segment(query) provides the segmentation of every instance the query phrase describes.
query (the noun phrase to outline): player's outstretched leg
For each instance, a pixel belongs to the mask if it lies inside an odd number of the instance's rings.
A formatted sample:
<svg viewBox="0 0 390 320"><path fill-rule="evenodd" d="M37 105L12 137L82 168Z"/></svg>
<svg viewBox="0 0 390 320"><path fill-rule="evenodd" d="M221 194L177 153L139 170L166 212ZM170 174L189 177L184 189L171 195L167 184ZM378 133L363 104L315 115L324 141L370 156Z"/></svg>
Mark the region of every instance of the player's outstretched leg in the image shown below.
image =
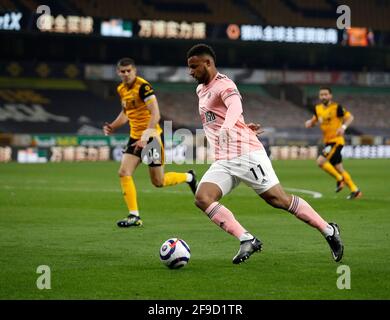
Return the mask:
<svg viewBox="0 0 390 320"><path fill-rule="evenodd" d="M340 237L340 233L337 224L331 223L327 223L306 201L298 196L292 195L292 199L289 208L287 209L290 213L294 214L297 218L307 223L321 232L327 241L330 246L333 258L336 262L340 261L343 255L344 247Z"/></svg>
<svg viewBox="0 0 390 320"><path fill-rule="evenodd" d="M195 197L196 199L195 204L206 213L209 218L217 225L226 232L234 236L241 241L239 250L233 259L233 264L238 264L246 260L255 252L261 251L262 247L262 242L247 231L235 218L232 212L217 201L223 196L218 186L212 183L202 183L197 192Z"/></svg>
<svg viewBox="0 0 390 320"><path fill-rule="evenodd" d="M154 186L158 187L162 187L171 186L183 183L187 183L190 187L193 193L195 194L197 186L197 181L195 172L192 169L185 173L172 172L168 172L164 173L164 169L163 166L154 166L149 168L151 180Z"/></svg>
<svg viewBox="0 0 390 320"><path fill-rule="evenodd" d="M340 235L339 227L334 223L327 223L305 200L297 196L286 194L280 184L278 184L261 195L261 197L274 207L283 209L288 211L301 220L320 231L328 242L332 253L333 259L337 262L342 259L344 248Z"/></svg>

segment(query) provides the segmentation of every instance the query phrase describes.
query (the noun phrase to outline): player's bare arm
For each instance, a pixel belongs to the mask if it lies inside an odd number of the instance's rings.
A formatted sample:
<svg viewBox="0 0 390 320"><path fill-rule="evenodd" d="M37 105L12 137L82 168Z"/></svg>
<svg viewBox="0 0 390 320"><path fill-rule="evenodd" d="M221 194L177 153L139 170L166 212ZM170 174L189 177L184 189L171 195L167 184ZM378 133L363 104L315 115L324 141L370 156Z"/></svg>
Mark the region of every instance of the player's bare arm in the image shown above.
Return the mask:
<svg viewBox="0 0 390 320"><path fill-rule="evenodd" d="M353 122L354 118L352 114L351 113L348 117L344 117L342 126L339 128L337 130L336 134L341 136L344 135L344 134L346 130L350 125Z"/></svg>
<svg viewBox="0 0 390 320"><path fill-rule="evenodd" d="M103 131L106 136L111 134L115 132L115 130L116 130L128 122L128 118L127 117L122 110L117 117L113 122L109 123L106 122L103 127Z"/></svg>
<svg viewBox="0 0 390 320"><path fill-rule="evenodd" d="M305 122L305 127L308 128L314 127L317 122L317 119L314 115L313 117Z"/></svg>
<svg viewBox="0 0 390 320"><path fill-rule="evenodd" d="M148 126L143 133L141 139L137 141L133 144L137 148L144 148L151 137L156 136L156 126L159 122L161 117L157 100L157 99L154 95L149 97L148 98L147 103L147 107L151 114L151 117L149 121Z"/></svg>

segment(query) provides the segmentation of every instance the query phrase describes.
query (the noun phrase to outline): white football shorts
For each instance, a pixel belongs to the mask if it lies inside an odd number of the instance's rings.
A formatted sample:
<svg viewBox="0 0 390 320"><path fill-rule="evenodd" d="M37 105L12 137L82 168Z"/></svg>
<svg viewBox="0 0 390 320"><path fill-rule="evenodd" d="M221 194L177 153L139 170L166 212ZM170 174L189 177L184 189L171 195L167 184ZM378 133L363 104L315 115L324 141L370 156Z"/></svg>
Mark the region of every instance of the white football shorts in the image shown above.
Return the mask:
<svg viewBox="0 0 390 320"><path fill-rule="evenodd" d="M218 160L211 165L200 181L199 186L205 182L213 183L219 186L224 196L233 190L241 181L253 189L257 194L261 194L279 183L279 181L275 173L270 160L264 149L260 150L257 150L230 160Z"/></svg>

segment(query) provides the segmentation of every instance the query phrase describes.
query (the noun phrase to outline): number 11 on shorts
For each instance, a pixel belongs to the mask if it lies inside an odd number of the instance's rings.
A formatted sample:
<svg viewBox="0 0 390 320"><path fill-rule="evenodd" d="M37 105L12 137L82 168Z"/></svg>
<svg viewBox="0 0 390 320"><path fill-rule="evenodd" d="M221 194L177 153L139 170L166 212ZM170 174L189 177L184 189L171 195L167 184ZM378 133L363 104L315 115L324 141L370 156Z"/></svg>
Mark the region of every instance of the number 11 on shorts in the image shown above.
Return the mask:
<svg viewBox="0 0 390 320"><path fill-rule="evenodd" d="M255 168L250 168L250 170L253 174L256 180L259 180L258 175L256 173ZM260 171L263 177L265 176L265 174L260 164L258 164L257 167Z"/></svg>

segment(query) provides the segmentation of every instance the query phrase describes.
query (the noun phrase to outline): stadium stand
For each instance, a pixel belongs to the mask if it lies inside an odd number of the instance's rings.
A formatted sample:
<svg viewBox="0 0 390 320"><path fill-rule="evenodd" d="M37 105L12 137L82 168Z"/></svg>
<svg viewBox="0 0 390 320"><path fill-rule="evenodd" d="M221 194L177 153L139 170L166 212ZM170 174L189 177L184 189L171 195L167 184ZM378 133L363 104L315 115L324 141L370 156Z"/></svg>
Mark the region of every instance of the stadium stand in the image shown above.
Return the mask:
<svg viewBox="0 0 390 320"><path fill-rule="evenodd" d="M102 85L111 91L111 95L105 97L98 93L83 82L73 81L73 87L68 84L66 88L62 87L44 89L40 88L25 89L26 82L19 82L24 84L24 88L0 88L0 108L2 112L0 119L0 131L4 132L23 133L99 133L104 122L114 119L120 110L120 104L115 90L117 83L106 83ZM279 100L267 95L260 87L255 91L253 86L243 85L240 89L243 97L246 121L262 123L264 126L278 128L299 128L310 115L309 111L296 106L290 102ZM193 130L201 127L198 111L197 98L195 92L195 84L179 84L156 83L154 85L158 98L163 120L172 120L174 128L188 128ZM121 131L126 132L127 128Z"/></svg>
<svg viewBox="0 0 390 320"><path fill-rule="evenodd" d="M91 15L103 18L114 17L119 17L130 19L158 19L182 21L183 20L195 22L200 21L215 23L224 23L235 20L240 23L246 23L250 20L239 6L230 1L224 1L220 0L212 1L186 0L188 1L168 0L159 1L151 0L143 1L137 0L133 1L117 0L115 3L103 0L85 1L79 1L71 0L72 3L85 14Z"/></svg>
<svg viewBox="0 0 390 320"><path fill-rule="evenodd" d="M120 109L116 88L118 81L86 80L82 64L69 64L36 62L32 63L11 62L0 64L0 132L13 133L89 133L101 134L101 124L116 117ZM311 116L310 107L317 101L318 85L280 84L270 84L262 85L245 83L245 74L241 72L238 85L243 98L246 121L259 122L264 126L291 133L304 132L303 122ZM347 107L356 116L352 127L359 133L371 133L380 131L390 134L390 109L388 101L390 93L387 87L341 85L333 87L334 99ZM151 80L158 97L163 120L172 120L174 128L188 128L193 130L201 127L197 107L196 82L183 83L169 82L181 74L169 69L162 69L158 74L157 80ZM121 132L128 132L125 127ZM151 75L145 75L148 80ZM253 76L249 72L246 76Z"/></svg>
<svg viewBox="0 0 390 320"><path fill-rule="evenodd" d="M364 1L342 0L338 0L336 4L340 5L344 4L350 6L351 10L353 13L353 26L367 26L377 30L389 31L390 29L389 19L390 13L390 2L388 1L377 0L371 1Z"/></svg>
<svg viewBox="0 0 390 320"><path fill-rule="evenodd" d="M385 1L355 1L351 0L347 1L319 0L274 0L271 7L266 0L249 0L252 7L256 10L256 14L262 17L265 22L271 25L283 25L313 27L325 27L334 28L336 20L338 16L336 10L339 5L348 5L353 13L353 26L359 26L370 27L376 30L381 30L386 31L390 30L390 26L388 18L390 14L390 3Z"/></svg>
<svg viewBox="0 0 390 320"><path fill-rule="evenodd" d="M21 88L0 87L0 134L55 134L102 135L101 129L104 122L114 120L120 110L120 104L116 94L103 96L109 90L115 92L117 83L101 83L97 82L93 84L76 80L77 85L73 88L68 84L66 88L61 86L44 89L40 88L27 89L25 85ZM266 94L259 88L258 92L239 86L244 102L244 117L247 123L251 122L260 123L266 131L261 137L273 145L285 145L291 143L299 145L316 144L321 141L321 133L317 126L314 130L308 130L304 128L304 121L310 118L312 114L311 108L295 104L287 100L274 98ZM364 94L357 92L356 87L351 87L348 93L335 95L335 100L348 108L355 115L355 120L351 127L349 132L359 136L378 136L388 140L390 136L390 108L388 102L389 94ZM201 127L198 111L198 103L193 84L181 84L153 83L157 94L161 113L161 125L166 121L172 121L173 130L184 128L189 129L193 132ZM128 134L128 126L124 126L116 133L123 134ZM96 86L101 88L100 92L96 92ZM8 97L17 97L13 101Z"/></svg>
<svg viewBox="0 0 390 320"><path fill-rule="evenodd" d="M246 121L257 122L264 126L276 128L300 128L306 119L310 117L310 112L301 108L286 100L280 100L267 96L263 96L253 93L243 93L244 104Z"/></svg>
<svg viewBox="0 0 390 320"><path fill-rule="evenodd" d="M13 2L9 0L0 0L0 10L5 11L12 10L16 10L17 8Z"/></svg>
<svg viewBox="0 0 390 320"><path fill-rule="evenodd" d="M288 101L284 101L276 99L266 94L259 85L254 91L254 86L242 85L239 88L243 98L244 104L244 116L247 122L258 122L263 124L268 127L281 128L300 127L306 118L310 116L310 112L295 105ZM174 121L174 126L181 127L185 127L193 129L201 127L197 105L198 101L193 88L188 85L185 86L176 84L172 85L158 84L155 86L158 93L162 115L166 121L170 119ZM280 114L287 115L281 118Z"/></svg>
<svg viewBox="0 0 390 320"><path fill-rule="evenodd" d="M390 129L390 109L388 103L389 96L363 95L353 95L352 94L340 96L338 99L342 105L349 106L350 111L355 115L355 120L354 127L361 128L362 131L366 131L367 128L384 129Z"/></svg>
<svg viewBox="0 0 390 320"><path fill-rule="evenodd" d="M20 3L25 7L31 11L34 12L38 6L40 4L33 0L20 0Z"/></svg>
<svg viewBox="0 0 390 320"><path fill-rule="evenodd" d="M192 22L201 21L212 23L233 23L250 24L263 23L273 25L315 27L325 27L334 28L338 16L336 12L338 5L348 5L353 13L353 26L361 26L383 31L390 31L390 25L388 17L390 16L390 5L388 1L375 0L371 1L337 0L273 0L271 6L269 0L247 0L243 1L231 0L216 0L212 1L200 0L136 0L128 1L124 0L108 1L102 0L80 1L75 0L61 1L50 0L44 3L50 6L54 12L60 12L64 14L81 14L104 18L118 17L128 19L157 19L181 21L183 20ZM19 9L33 11L40 4L35 0L21 0L13 2L6 0L0 0L0 9L7 10Z"/></svg>
<svg viewBox="0 0 390 320"><path fill-rule="evenodd" d="M243 98L244 110L244 116L247 122L257 122L266 127L298 133L305 133L304 122L311 117L312 113L311 109L284 99L270 96L263 87L256 85L248 85L240 84L239 88ZM390 92L385 88L346 86L333 87L335 100L348 108L356 116L352 127L362 133L371 133L380 130L390 133L390 108L388 102ZM199 118L194 84L176 83L155 83L154 87L158 95L162 118L166 120L172 120L174 127L179 128L184 127L192 129L201 128ZM311 102L317 101L317 94L318 86L307 86L301 88L305 96L309 98ZM117 98L115 93L111 98L110 105L117 105ZM115 84L111 84L110 88L115 88Z"/></svg>
<svg viewBox="0 0 390 320"><path fill-rule="evenodd" d="M37 49L31 65L15 63L0 64L0 72L4 78L0 78L0 107L2 111L0 122L0 132L21 132L76 133L82 130L99 131L103 122L114 118L118 111L118 100L115 90L117 83L101 83L97 81L85 81L82 72L85 62L113 63L117 57L107 57L102 54L110 51L120 55L123 51L119 45L127 41L104 39L104 48L93 41L97 37L90 37L90 45L77 53L70 38L53 37L48 50ZM267 0L217 0L213 1L199 0L139 0L127 1L123 0L109 1L100 0L82 1L71 0L65 1L49 0L45 2L52 8L53 13L89 15L102 18L118 17L126 19L153 19L199 21L214 23L232 23L264 24L291 26L334 27L337 5L348 4L353 12L353 23L381 30L389 30L390 3L386 1L318 0L274 0L270 6ZM385 63L376 66L375 61L385 61L385 55L372 56L380 49L374 48L369 51L353 51L354 59L339 46L315 48L320 59L315 63L311 53L295 54L293 49L278 51L279 44L271 44L258 54L253 54L252 48L245 43L237 45L234 52L229 42L218 48L219 63L225 59L227 67L243 67L237 63L242 61L246 68L261 62L260 68L270 68L291 70L314 69L340 70L349 60L355 60L363 72L373 68L365 65L367 61L381 72ZM311 114L309 108L305 108L305 101L311 104L316 97L318 86L293 86L305 99L278 96L269 94L260 86L253 88L242 86L241 90L244 100L245 116L248 121L259 122L268 127L296 131L302 129L302 124ZM355 115L354 126L361 132L372 132L376 128L390 131L390 111L387 88L346 86L334 88L336 100L348 107ZM199 128L196 96L194 92L195 84L153 83L158 94L163 119L173 120L175 127ZM178 47L161 45L159 41L151 41L140 46L130 42L124 46L126 54L132 56L138 52L147 63L158 65L178 65L176 58L171 58L170 51L185 52L189 44ZM25 101L8 102L4 96L21 90L29 90L49 101L36 109L30 101L28 106L37 114L46 114L48 122L35 123L29 120ZM0 11L15 10L34 11L39 4L38 0L0 0ZM5 58L14 57L24 46L28 56L35 54L27 46L33 39L19 38L12 46L3 46L2 51ZM64 57L70 57L66 68L54 66ZM44 61L49 52L55 52L51 57L49 69ZM332 65L331 55L336 56L341 65ZM164 61L156 59L152 52L164 57ZM63 82L61 78L73 78L74 82ZM88 38L74 38L78 41L87 43ZM274 59L285 63L275 67ZM290 64L300 60L304 61L303 65ZM283 55L287 50L292 55ZM114 92L104 96L103 92ZM40 47L34 42L34 49ZM60 78L58 83L52 78ZM184 61L180 60L179 64L183 65Z"/></svg>
<svg viewBox="0 0 390 320"><path fill-rule="evenodd" d="M56 14L61 14L65 16L68 15L78 15L82 12L75 7L71 1L64 1L46 0L43 4L36 0L19 0L15 1L5 0L0 0L0 9L7 11L11 11L15 10L20 11L31 14L31 13L35 13L39 5L45 5L50 7L51 13Z"/></svg>
<svg viewBox="0 0 390 320"><path fill-rule="evenodd" d="M99 0L84 2L72 0L73 5L79 8L83 13L100 17L119 16L134 19L144 18L149 19L177 19L180 15L180 19L191 21L202 21L214 23L254 23L262 21L272 25L280 25L326 27L334 27L337 6L345 4L350 6L354 16L354 26L366 26L368 17L369 27L379 30L390 30L389 22L387 18L390 14L390 6L388 2L382 1L368 1L302 0L274 0L271 7L266 0L229 1L223 0L210 1L194 0L179 1L175 0L152 0L144 1L136 0L131 2L120 0L113 2Z"/></svg>
<svg viewBox="0 0 390 320"><path fill-rule="evenodd" d="M36 87L40 80L34 80L35 84L22 81L19 87L8 87L4 86L0 87L0 132L11 133L56 133L101 134L101 126L108 118L112 118L116 116L118 112L114 105L110 106L110 102L103 99L88 90L84 83L77 81L73 81L71 86L69 83L65 86L55 88L45 87L45 82L38 88L31 89L31 87Z"/></svg>
<svg viewBox="0 0 390 320"><path fill-rule="evenodd" d="M260 9L259 14L263 15L266 20L271 24L276 25L283 25L315 27L326 27L335 28L335 21L338 16L336 12L338 6L343 5L348 5L353 13L353 26L359 26L370 27L377 30L390 30L390 26L388 21L388 17L390 13L390 3L385 1L375 0L377 1L357 1L351 0L347 1L325 0L274 0L271 7L265 0L250 0L252 4Z"/></svg>

